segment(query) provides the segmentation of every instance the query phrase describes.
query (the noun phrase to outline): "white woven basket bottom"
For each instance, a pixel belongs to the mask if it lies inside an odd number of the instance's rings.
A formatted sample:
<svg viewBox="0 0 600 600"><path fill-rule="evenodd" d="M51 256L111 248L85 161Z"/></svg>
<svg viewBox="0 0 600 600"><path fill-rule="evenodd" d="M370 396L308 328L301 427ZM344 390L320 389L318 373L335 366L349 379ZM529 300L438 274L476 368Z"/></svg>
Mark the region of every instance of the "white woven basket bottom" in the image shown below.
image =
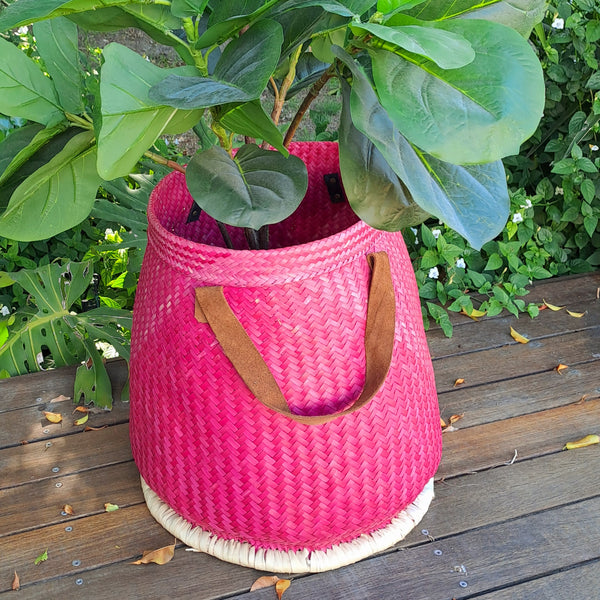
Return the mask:
<svg viewBox="0 0 600 600"><path fill-rule="evenodd" d="M434 495L432 477L417 498L391 521L389 525L370 534L364 534L349 542L344 542L325 551L281 551L259 548L246 543L219 538L213 534L190 524L159 498L141 477L142 488L147 506L152 515L163 527L177 538L195 550L209 554L222 560L258 570L279 573L315 573L334 569L351 564L388 548L400 541L415 527L426 513Z"/></svg>

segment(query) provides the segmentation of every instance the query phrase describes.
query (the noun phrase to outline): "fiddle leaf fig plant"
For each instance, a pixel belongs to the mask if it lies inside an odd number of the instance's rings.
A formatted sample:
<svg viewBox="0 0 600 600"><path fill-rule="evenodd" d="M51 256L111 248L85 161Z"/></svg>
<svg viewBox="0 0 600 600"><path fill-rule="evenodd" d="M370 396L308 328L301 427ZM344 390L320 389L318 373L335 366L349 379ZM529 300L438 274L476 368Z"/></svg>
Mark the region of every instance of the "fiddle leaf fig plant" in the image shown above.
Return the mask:
<svg viewBox="0 0 600 600"><path fill-rule="evenodd" d="M339 137L341 175L348 201L359 217L373 227L393 231L417 224L433 215L457 230L477 249L503 229L510 207L501 158L518 153L521 143L534 133L545 105L542 68L526 37L545 14L544 0L255 0L13 0L0 10L0 32L32 24L40 59L37 63L13 44L0 37L0 113L29 120L27 133L15 132L0 143L0 190L8 200L0 205L0 235L17 240L43 239L71 227L91 213L99 183L130 174L142 155L185 171L189 190L199 207L221 224L244 227L250 248L266 248L266 226L284 220L297 208L306 192L308 178L304 164L286 150L303 116L330 79L339 79L342 98ZM116 42L104 48L98 86L87 86L79 64L78 29L110 31L133 26L177 50L184 66L163 69ZM160 135L203 130L199 123L209 124L216 145L206 147L207 136L185 170L150 151ZM284 101L301 92L305 96L287 129L279 123Z"/></svg>

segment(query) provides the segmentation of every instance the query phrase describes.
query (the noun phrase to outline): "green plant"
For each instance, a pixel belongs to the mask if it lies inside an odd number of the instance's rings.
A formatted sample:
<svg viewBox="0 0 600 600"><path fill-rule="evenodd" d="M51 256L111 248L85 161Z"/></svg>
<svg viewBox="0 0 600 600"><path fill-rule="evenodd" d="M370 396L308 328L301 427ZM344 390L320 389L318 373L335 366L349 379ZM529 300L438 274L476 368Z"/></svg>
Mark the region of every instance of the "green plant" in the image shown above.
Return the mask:
<svg viewBox="0 0 600 600"><path fill-rule="evenodd" d="M75 382L75 401L83 396L86 402L94 402L98 407L109 408L112 404L111 386L101 355L96 346L95 340L103 340L113 346L123 358L128 359L127 331L131 328L131 312L102 307L78 314L70 310L91 284L93 274L91 262L78 263L69 262L62 266L56 263L30 270L24 269L9 276L4 274L0 280L3 285L17 283L31 295L29 305L13 313L0 315L0 372L3 377L17 375L50 367L58 367L85 361L77 370Z"/></svg>
<svg viewBox="0 0 600 600"><path fill-rule="evenodd" d="M542 111L543 87L541 67L525 38L544 13L543 0L522 0L516 5L492 0L484 3L466 0L459 9L449 0L353 0L322 2L303 0L250 0L241 7L235 1L179 0L131 1L15 0L0 12L0 31L31 24L46 77L40 67L9 41L0 40L0 111L33 121L0 143L0 159L6 167L0 177L0 192L11 199L0 218L0 235L13 239L30 240L53 235L83 220L92 210L100 182L127 175L160 134L186 131L207 114L218 145L205 147L191 160L186 171L188 187L200 207L220 222L246 228L251 247L264 247L264 227L287 217L300 203L306 188L306 167L285 149L310 103L331 78L337 79L343 92L339 134L341 173L351 206L362 220L381 229L398 230L433 214L464 235L477 248L501 230L508 212L508 197L501 157L518 152L519 146L534 130ZM104 49L99 86L83 77L77 45L77 28L110 30L134 25L175 48L187 65L173 69L160 69L121 45L111 44ZM288 93L309 90L284 137L276 125ZM233 134L262 141L246 143L233 154ZM269 112L262 105L267 87L274 92L274 105Z"/></svg>

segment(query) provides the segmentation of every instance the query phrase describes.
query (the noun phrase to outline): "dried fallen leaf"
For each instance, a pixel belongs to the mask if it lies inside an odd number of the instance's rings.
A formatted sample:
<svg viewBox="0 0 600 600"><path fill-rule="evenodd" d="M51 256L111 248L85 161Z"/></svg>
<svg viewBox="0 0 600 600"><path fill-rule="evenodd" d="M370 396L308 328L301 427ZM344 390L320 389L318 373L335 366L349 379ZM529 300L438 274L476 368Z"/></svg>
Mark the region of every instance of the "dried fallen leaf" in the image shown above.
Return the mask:
<svg viewBox="0 0 600 600"><path fill-rule="evenodd" d="M561 363L554 369L559 373L561 373L569 368L568 365L563 364Z"/></svg>
<svg viewBox="0 0 600 600"><path fill-rule="evenodd" d="M43 413L47 420L51 422L52 423L60 423L62 420L62 415L58 413L48 412L49 411L44 411Z"/></svg>
<svg viewBox="0 0 600 600"><path fill-rule="evenodd" d="M74 511L72 506L68 504L66 504L62 507L62 511L66 513L68 515L74 515Z"/></svg>
<svg viewBox="0 0 600 600"><path fill-rule="evenodd" d="M109 426L107 425L102 425L104 426L96 427L86 426L84 430L85 431L99 431Z"/></svg>
<svg viewBox="0 0 600 600"><path fill-rule="evenodd" d="M171 561L174 556L175 544L174 544L151 551L145 551L141 559L135 561L131 564L137 565L153 563L161 565L165 564L170 561Z"/></svg>
<svg viewBox="0 0 600 600"><path fill-rule="evenodd" d="M586 314L585 312L581 313L571 311L567 310L566 312L571 316L576 318L580 318L584 316Z"/></svg>
<svg viewBox="0 0 600 600"><path fill-rule="evenodd" d="M569 442L565 445L563 449L569 450L581 448L600 443L600 436L594 434L590 434L592 435L588 435L581 439L573 442Z"/></svg>
<svg viewBox="0 0 600 600"><path fill-rule="evenodd" d="M14 576L12 584L12 590L14 591L18 591L20 588L20 579L16 571L14 572Z"/></svg>
<svg viewBox="0 0 600 600"><path fill-rule="evenodd" d="M456 422L464 417L464 413L460 414L456 414L451 416L449 420L450 425L454 424Z"/></svg>
<svg viewBox="0 0 600 600"><path fill-rule="evenodd" d="M442 430L443 429L447 427L448 427L448 425L444 420L444 419L440 417L440 422Z"/></svg>
<svg viewBox="0 0 600 600"><path fill-rule="evenodd" d="M75 426L79 426L85 424L88 420L90 415L86 414L85 415L78 419L74 421L73 425Z"/></svg>
<svg viewBox="0 0 600 600"><path fill-rule="evenodd" d="M106 512L113 512L117 510L119 510L119 506L115 504L109 503L105 503L104 506Z"/></svg>
<svg viewBox="0 0 600 600"><path fill-rule="evenodd" d="M477 309L473 309L470 314L463 308L460 313L471 318L475 320L486 315L486 311L482 311Z"/></svg>
<svg viewBox="0 0 600 600"><path fill-rule="evenodd" d="M280 579L278 576L275 575L271 576L263 576L257 579L253 584L250 590L250 592L269 587L275 586Z"/></svg>
<svg viewBox="0 0 600 600"><path fill-rule="evenodd" d="M74 409L73 413L77 412L88 413L90 409L86 407L82 406L78 406Z"/></svg>
<svg viewBox="0 0 600 600"><path fill-rule="evenodd" d="M62 394L58 396L50 401L50 403L57 403L69 400L71 400L71 398L63 395Z"/></svg>
<svg viewBox="0 0 600 600"><path fill-rule="evenodd" d="M454 383L454 387L456 387L465 383L465 379L463 378L457 378Z"/></svg>
<svg viewBox="0 0 600 600"><path fill-rule="evenodd" d="M277 594L278 600L281 600L283 593L289 588L291 584L291 580L284 579L280 579L275 585L275 589Z"/></svg>
<svg viewBox="0 0 600 600"><path fill-rule="evenodd" d="M39 565L42 562L46 561L48 558L48 549L47 549L35 559L34 562L35 565Z"/></svg>
<svg viewBox="0 0 600 600"><path fill-rule="evenodd" d="M545 306L549 309L553 311L559 311L565 308L564 306L559 306L553 305L543 300Z"/></svg>
<svg viewBox="0 0 600 600"><path fill-rule="evenodd" d="M519 333L512 327L510 327L510 331L511 337L517 341L517 342L522 343L524 344L529 342L530 340Z"/></svg>

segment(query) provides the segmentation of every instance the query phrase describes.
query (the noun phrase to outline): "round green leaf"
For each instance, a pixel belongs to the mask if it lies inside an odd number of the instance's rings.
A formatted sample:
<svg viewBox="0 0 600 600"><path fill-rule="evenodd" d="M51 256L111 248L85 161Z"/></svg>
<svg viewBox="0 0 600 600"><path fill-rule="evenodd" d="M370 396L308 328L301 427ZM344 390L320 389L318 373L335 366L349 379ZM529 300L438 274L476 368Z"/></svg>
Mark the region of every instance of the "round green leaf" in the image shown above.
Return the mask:
<svg viewBox="0 0 600 600"><path fill-rule="evenodd" d="M275 151L264 150L253 144L249 144L241 147L233 159L220 147L214 147L196 154L187 167L186 178L188 188L196 203L213 218L230 225L258 230L263 226L281 221L293 213L304 197L308 184L307 170L302 160L292 155L287 158Z"/></svg>
<svg viewBox="0 0 600 600"><path fill-rule="evenodd" d="M434 63L422 58L409 61L385 50L371 50L374 80L381 103L400 132L412 143L435 157L456 164L475 164L495 161L507 155L517 154L521 143L534 133L542 114L544 103L544 82L540 63L526 40L512 29L493 22L459 19L438 24L443 28L457 33L468 39L476 53L476 58L469 64L459 69L443 70Z"/></svg>

